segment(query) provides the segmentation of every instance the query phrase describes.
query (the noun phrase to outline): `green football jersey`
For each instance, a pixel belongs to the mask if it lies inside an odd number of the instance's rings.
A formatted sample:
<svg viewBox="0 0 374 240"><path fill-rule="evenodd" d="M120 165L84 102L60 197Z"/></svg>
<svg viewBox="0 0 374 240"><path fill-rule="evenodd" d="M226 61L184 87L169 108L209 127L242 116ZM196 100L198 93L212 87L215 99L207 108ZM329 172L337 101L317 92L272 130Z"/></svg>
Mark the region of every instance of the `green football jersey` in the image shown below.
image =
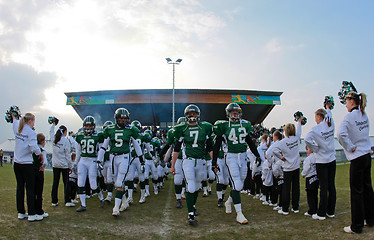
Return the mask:
<svg viewBox="0 0 374 240"><path fill-rule="evenodd" d="M139 133L139 137L136 140L141 148L142 150L143 153L144 151L144 143L148 143L151 142L151 136L149 134L143 133ZM133 147L131 154L132 157L137 157L137 155L135 150Z"/></svg>
<svg viewBox="0 0 374 240"><path fill-rule="evenodd" d="M240 120L240 122L236 123L225 121L217 122L214 126L214 132L217 136L221 136L225 138L227 142L228 152L231 153L241 153L246 152L247 148L247 144L245 140L247 136L252 130L252 126L250 122L245 120Z"/></svg>
<svg viewBox="0 0 374 240"><path fill-rule="evenodd" d="M160 139L154 138L150 141L150 145L151 153L153 156L157 157L156 153L158 152L160 147L161 147L161 144L159 140ZM147 150L146 148L145 150L145 159L150 160L152 160L152 158L148 151Z"/></svg>
<svg viewBox="0 0 374 240"><path fill-rule="evenodd" d="M110 142L110 153L119 154L126 154L130 152L130 142L132 136L135 139L137 139L139 135L138 132L140 131L134 126L127 126L123 128L120 128L117 124L113 124L106 127L103 133L104 139L109 138Z"/></svg>
<svg viewBox="0 0 374 240"><path fill-rule="evenodd" d="M207 139L211 137L213 131L212 124L205 122L199 122L198 125L191 126L186 123L178 125L174 127L175 131L174 135L176 141L183 142L186 149L184 149L186 157L188 157L200 159L204 159L206 153L205 148L206 150L206 143Z"/></svg>
<svg viewBox="0 0 374 240"><path fill-rule="evenodd" d="M102 143L104 139L102 133L94 133L91 135L87 135L83 132L79 132L76 137L76 142L80 145L81 149L81 157L97 157L98 147L99 147L99 143Z"/></svg>
<svg viewBox="0 0 374 240"><path fill-rule="evenodd" d="M174 128L172 128L168 130L167 135L166 144L171 146L173 145L175 140L174 137L174 130L175 132Z"/></svg>

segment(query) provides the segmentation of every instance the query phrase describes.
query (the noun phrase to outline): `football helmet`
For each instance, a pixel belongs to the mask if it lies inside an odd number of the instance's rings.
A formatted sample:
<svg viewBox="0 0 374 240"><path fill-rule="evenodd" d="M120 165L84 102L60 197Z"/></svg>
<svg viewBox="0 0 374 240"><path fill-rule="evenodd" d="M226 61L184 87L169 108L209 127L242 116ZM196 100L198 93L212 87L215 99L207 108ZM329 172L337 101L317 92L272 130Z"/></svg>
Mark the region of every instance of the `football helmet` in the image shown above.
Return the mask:
<svg viewBox="0 0 374 240"><path fill-rule="evenodd" d="M295 114L294 112L294 119L297 123L300 117L303 117L303 120L301 121L301 125L305 125L307 122L307 118L303 116L303 113L299 111L298 110Z"/></svg>
<svg viewBox="0 0 374 240"><path fill-rule="evenodd" d="M185 116L187 121L190 122L195 122L199 121L200 117L200 111L199 107L193 104L188 105L185 109L184 112L184 114ZM196 116L192 116L191 113L193 112L197 113Z"/></svg>
<svg viewBox="0 0 374 240"><path fill-rule="evenodd" d="M230 103L230 105L229 103L225 109L227 118L231 119L236 122L237 121L241 119L242 115L242 110L240 106L238 105L240 104L234 103ZM239 112L239 113L238 117L235 117L231 116L231 111L233 111L234 110L238 110Z"/></svg>
<svg viewBox="0 0 374 240"><path fill-rule="evenodd" d="M187 119L186 121L186 117L179 117L177 121L177 125L182 123L186 123Z"/></svg>
<svg viewBox="0 0 374 240"><path fill-rule="evenodd" d="M345 98L348 93L354 91L352 92L357 92L357 91L352 82L344 81L343 80L341 89L338 93L338 96L340 100L341 103L345 105L346 103L346 102Z"/></svg>
<svg viewBox="0 0 374 240"><path fill-rule="evenodd" d="M103 128L104 130L107 126L112 125L113 125L113 122L111 121L106 121L105 123L104 121Z"/></svg>
<svg viewBox="0 0 374 240"><path fill-rule="evenodd" d="M140 122L141 121L135 120L131 122L131 125L134 126L139 130L143 129L142 128L142 126Z"/></svg>
<svg viewBox="0 0 374 240"><path fill-rule="evenodd" d="M326 109L326 105L330 103L332 104L330 108L332 110L334 107L334 98L331 96L325 96L324 104L324 108Z"/></svg>
<svg viewBox="0 0 374 240"><path fill-rule="evenodd" d="M89 135L93 134L95 130L95 126L96 126L94 117L90 116L86 116L83 121L83 130L85 133L85 134Z"/></svg>
<svg viewBox="0 0 374 240"><path fill-rule="evenodd" d="M122 128L128 125L130 119L130 115L129 111L125 108L119 108L115 111L114 118L115 120L117 125Z"/></svg>

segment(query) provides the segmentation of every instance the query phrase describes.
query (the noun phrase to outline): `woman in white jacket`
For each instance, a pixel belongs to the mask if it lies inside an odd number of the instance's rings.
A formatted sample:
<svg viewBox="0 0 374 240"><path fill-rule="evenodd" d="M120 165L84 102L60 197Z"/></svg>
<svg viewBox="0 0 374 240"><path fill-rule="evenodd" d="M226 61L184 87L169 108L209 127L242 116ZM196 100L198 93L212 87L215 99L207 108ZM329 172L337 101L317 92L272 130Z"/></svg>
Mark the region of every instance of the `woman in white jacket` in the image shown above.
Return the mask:
<svg viewBox="0 0 374 240"><path fill-rule="evenodd" d="M274 148L273 153L279 158L283 161L284 183L282 189L282 209L278 211L279 214L288 215L289 213L290 199L291 189L292 187L292 211L295 213L299 213L300 186L300 179L299 181L300 169L299 147L301 132L301 122L303 118L301 117L298 122L297 130L295 129L295 125L290 123L285 126L284 130L285 136Z"/></svg>
<svg viewBox="0 0 374 240"><path fill-rule="evenodd" d="M68 132L66 126L61 125L54 135L55 123L53 123L51 127L50 132L51 140L53 144L52 164L53 170L53 182L51 195L52 197L52 206L58 206L58 189L60 178L60 174L62 174L63 184L64 182L64 188L65 206L70 207L76 206L71 201L68 187L69 171L72 167L71 154L71 146L69 141L66 137Z"/></svg>
<svg viewBox="0 0 374 240"><path fill-rule="evenodd" d="M317 124L312 129L305 138L305 142L309 149L315 153L317 176L319 180L320 192L320 200L318 209L316 214L313 214L312 219L325 220L326 216L330 218L335 217L336 195L335 181L336 167L336 162L334 142L334 137L335 127L330 108L331 104L327 106L327 111L323 109L318 109L315 113L315 120Z"/></svg>
<svg viewBox="0 0 374 240"><path fill-rule="evenodd" d="M349 112L344 119L338 131L338 138L339 142L343 147L346 155L351 164L350 165L350 179L351 201L351 217L352 223L350 226L344 227L344 231L348 233L361 233L364 225L370 226L374 226L374 195L371 180L371 158L370 154L371 148L371 143L369 137L369 122L367 114L365 113L366 101L366 95L362 93L351 92L346 95L346 107Z"/></svg>
<svg viewBox="0 0 374 240"><path fill-rule="evenodd" d="M28 221L43 220L43 215L37 215L35 207L35 175L33 165L33 158L32 154L38 155L41 161L44 160L40 149L37 144L36 132L33 129L35 122L35 116L30 113L26 113L24 117L19 121L13 115L13 129L15 136L14 165L14 170L17 183L16 198L18 215L18 219L24 219L27 217ZM24 201L25 187L26 187L28 215L25 211Z"/></svg>

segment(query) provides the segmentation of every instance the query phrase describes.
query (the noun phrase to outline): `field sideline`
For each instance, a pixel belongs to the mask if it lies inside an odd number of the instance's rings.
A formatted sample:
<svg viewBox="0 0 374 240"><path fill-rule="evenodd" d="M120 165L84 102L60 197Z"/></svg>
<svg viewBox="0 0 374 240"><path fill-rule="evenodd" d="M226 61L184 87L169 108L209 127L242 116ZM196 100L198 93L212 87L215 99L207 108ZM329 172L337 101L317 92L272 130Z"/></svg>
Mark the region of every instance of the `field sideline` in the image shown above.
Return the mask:
<svg viewBox="0 0 374 240"><path fill-rule="evenodd" d="M135 203L117 218L111 216L113 204L108 204L102 209L98 207L99 203L97 197L87 200L87 212L77 213L74 208L70 208L63 206L62 182L59 188L59 207L51 207L51 198L52 172L47 170L45 174L44 197L44 210L49 213L49 217L40 222L29 222L25 220L18 220L15 199L15 193L16 183L13 170L11 165L5 164L3 168L0 167L0 218L1 230L0 239L130 239L299 239L374 239L374 228L364 228L362 235L354 234L350 235L343 232L343 227L350 224L349 175L349 164L337 166L336 184L337 192L336 218L323 221L317 221L303 215L307 208L305 189L305 180L301 179L300 213L282 216L273 211L271 207L262 205L261 200L255 200L242 193L243 212L249 221L248 225L239 225L235 220L235 214L226 215L223 209L217 208L217 198L214 190L212 195L204 198L200 195L197 202L197 208L200 213L198 217L199 225L191 227L187 223L187 214L185 200L182 209L175 209L175 202L173 182L171 176L163 189L157 197L152 194L144 205L139 204L140 191L134 194Z"/></svg>

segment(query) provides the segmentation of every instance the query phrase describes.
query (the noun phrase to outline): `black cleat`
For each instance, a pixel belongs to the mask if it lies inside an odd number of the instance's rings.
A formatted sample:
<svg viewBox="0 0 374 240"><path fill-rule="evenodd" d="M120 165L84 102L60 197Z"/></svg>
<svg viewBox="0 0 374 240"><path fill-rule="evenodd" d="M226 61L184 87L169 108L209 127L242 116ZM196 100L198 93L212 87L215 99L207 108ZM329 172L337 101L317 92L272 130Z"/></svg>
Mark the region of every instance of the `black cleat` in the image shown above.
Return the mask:
<svg viewBox="0 0 374 240"><path fill-rule="evenodd" d="M103 208L105 204L105 200L103 199L104 200L100 200L100 208Z"/></svg>
<svg viewBox="0 0 374 240"><path fill-rule="evenodd" d="M211 195L212 195L212 191L208 191L208 194Z"/></svg>
<svg viewBox="0 0 374 240"><path fill-rule="evenodd" d="M198 216L199 214L200 213L196 210L195 206L193 212L194 212L194 216Z"/></svg>
<svg viewBox="0 0 374 240"><path fill-rule="evenodd" d="M218 199L218 207L223 208L224 206L224 204L223 199Z"/></svg>
<svg viewBox="0 0 374 240"><path fill-rule="evenodd" d="M75 211L77 212L81 212L86 211L86 207L85 206L81 206Z"/></svg>
<svg viewBox="0 0 374 240"><path fill-rule="evenodd" d="M194 215L188 215L188 223L191 225L195 225L197 222L197 220L196 220Z"/></svg>
<svg viewBox="0 0 374 240"><path fill-rule="evenodd" d="M176 208L182 208L182 203L181 199L177 199L176 204Z"/></svg>

